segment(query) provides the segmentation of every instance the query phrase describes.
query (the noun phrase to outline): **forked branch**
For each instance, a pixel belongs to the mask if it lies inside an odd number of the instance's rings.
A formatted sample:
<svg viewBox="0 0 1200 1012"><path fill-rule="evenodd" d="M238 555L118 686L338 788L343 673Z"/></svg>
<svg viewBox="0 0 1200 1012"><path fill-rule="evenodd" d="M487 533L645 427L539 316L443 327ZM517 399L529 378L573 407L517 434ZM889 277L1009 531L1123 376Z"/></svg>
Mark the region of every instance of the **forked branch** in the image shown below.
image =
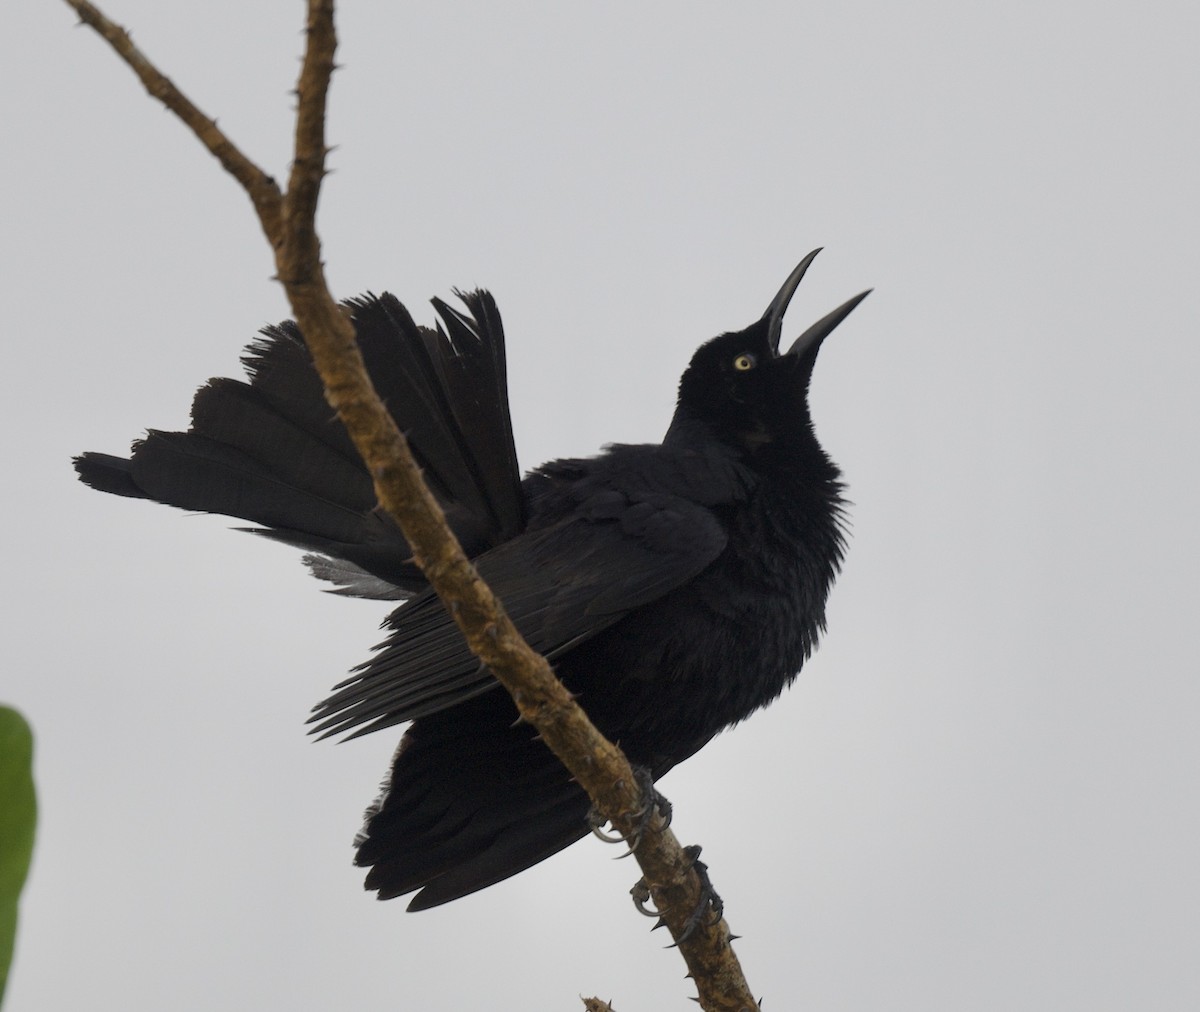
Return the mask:
<svg viewBox="0 0 1200 1012"><path fill-rule="evenodd" d="M519 710L592 798L598 810L627 838L637 831L645 799L629 764L620 750L597 731L543 658L529 647L462 551L422 478L404 437L374 391L356 344L353 326L325 284L315 217L327 152L324 129L327 96L336 47L332 0L308 0L305 54L298 86L295 150L286 192L247 156L133 45L128 33L85 0L66 0L84 22L96 30L139 77L149 93L178 116L249 195L275 257L276 271L324 384L328 401L337 412L373 477L379 502L399 524L425 574L476 653L511 694ZM705 1010L727 1012L757 1008L731 947L730 931L723 919L704 920L686 936L689 916L702 901L701 884L689 856L656 811L635 851L653 902L680 947Z"/></svg>

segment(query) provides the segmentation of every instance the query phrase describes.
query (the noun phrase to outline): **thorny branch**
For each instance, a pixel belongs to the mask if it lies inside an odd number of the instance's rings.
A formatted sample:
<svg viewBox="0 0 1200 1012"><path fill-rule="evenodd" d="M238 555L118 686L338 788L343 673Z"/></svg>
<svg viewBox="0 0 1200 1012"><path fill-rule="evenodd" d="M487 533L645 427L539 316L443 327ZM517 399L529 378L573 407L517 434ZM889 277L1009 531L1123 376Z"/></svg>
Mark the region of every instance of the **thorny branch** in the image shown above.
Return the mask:
<svg viewBox="0 0 1200 1012"><path fill-rule="evenodd" d="M247 156L133 45L128 33L85 0L66 0L84 22L96 30L137 75L150 94L174 112L247 192L274 253L277 273L333 406L372 474L379 502L399 524L425 574L476 653L511 694L523 718L532 724L616 829L627 838L639 830L645 799L625 755L597 731L543 658L528 646L462 551L423 480L403 436L373 390L356 343L352 325L325 283L315 217L327 152L324 135L326 100L336 46L332 0L307 0L306 51L297 90L295 150L286 192ZM701 882L693 868L694 856L683 849L659 813L654 812L635 850L650 897L675 939L698 989L701 1006L711 1012L740 1012L758 1008L730 945L732 937L724 919L703 919L686 938L688 918L701 902Z"/></svg>

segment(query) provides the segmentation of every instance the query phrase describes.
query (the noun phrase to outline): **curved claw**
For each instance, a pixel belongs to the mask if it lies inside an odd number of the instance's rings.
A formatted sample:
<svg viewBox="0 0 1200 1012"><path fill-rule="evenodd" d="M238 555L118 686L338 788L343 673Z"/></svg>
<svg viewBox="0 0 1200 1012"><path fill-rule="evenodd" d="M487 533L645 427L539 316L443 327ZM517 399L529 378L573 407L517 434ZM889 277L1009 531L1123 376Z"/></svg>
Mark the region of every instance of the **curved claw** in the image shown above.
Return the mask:
<svg viewBox="0 0 1200 1012"><path fill-rule="evenodd" d="M611 844L623 843L625 839L621 834L604 832L603 827L608 821L594 806L588 810L587 823L591 832L603 842Z"/></svg>
<svg viewBox="0 0 1200 1012"><path fill-rule="evenodd" d="M647 907L647 903L651 900L651 893L644 877L631 888L630 893L636 909L644 916L658 919L662 922L662 916L659 911ZM655 928L661 926L656 924Z"/></svg>

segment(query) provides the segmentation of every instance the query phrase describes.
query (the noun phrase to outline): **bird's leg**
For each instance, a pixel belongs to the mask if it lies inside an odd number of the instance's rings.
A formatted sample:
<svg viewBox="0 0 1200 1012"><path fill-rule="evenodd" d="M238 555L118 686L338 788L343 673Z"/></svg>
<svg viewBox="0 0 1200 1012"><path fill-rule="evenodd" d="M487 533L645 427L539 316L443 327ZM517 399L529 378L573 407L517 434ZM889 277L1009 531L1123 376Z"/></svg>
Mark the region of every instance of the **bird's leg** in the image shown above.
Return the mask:
<svg viewBox="0 0 1200 1012"><path fill-rule="evenodd" d="M655 788L652 775L649 769L639 766L634 768L634 774L640 787L644 803L642 808L635 814L636 824L634 829L628 837L618 833L607 833L602 828L608 820L592 805L586 819L593 834L606 843L627 842L629 850L621 857L627 857L635 851L648 827L653 814L657 810L663 817L666 825L670 825L674 806Z"/></svg>
<svg viewBox="0 0 1200 1012"><path fill-rule="evenodd" d="M712 885L707 869L707 865L698 858L702 848L698 845L691 845L683 848L684 852L692 859L692 866L700 881L700 901L687 920L683 931L675 943L675 945L687 940L701 924L710 910L712 917L711 924L717 923L723 915L723 901Z"/></svg>

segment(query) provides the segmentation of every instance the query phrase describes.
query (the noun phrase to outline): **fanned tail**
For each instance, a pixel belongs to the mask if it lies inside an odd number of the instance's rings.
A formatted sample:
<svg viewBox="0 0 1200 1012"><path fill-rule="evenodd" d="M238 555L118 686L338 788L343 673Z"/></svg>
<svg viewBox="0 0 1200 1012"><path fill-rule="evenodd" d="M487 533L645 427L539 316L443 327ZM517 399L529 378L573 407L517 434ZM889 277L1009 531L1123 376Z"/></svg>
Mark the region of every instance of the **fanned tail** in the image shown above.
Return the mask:
<svg viewBox="0 0 1200 1012"><path fill-rule="evenodd" d="M87 452L74 460L80 479L103 492L150 499L185 509L223 514L263 525L256 532L319 554L308 560L313 572L338 584L339 592L392 599L421 589L425 583L398 528L376 506L373 483L340 422L329 407L298 327L290 321L264 329L243 357L249 382L215 378L197 392L187 433L152 431L134 444L129 459ZM469 555L501 543L519 530L523 519L518 467L509 418L503 328L492 296L483 290L459 294L467 313L433 300L446 329L418 327L402 304L390 294L366 296L347 302L371 379L410 445Z"/></svg>

